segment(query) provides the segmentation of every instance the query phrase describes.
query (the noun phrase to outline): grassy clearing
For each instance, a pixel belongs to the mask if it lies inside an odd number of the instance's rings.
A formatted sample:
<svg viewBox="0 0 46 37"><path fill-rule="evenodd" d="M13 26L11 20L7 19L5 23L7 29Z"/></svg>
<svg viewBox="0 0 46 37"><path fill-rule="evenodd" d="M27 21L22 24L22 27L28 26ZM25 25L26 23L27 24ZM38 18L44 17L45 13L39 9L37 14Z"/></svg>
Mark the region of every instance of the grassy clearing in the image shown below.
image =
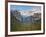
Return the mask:
<svg viewBox="0 0 46 37"><path fill-rule="evenodd" d="M41 24L39 23L33 23L35 24L27 23L21 23L14 20L11 24L11 31L28 31L37 30L41 30Z"/></svg>

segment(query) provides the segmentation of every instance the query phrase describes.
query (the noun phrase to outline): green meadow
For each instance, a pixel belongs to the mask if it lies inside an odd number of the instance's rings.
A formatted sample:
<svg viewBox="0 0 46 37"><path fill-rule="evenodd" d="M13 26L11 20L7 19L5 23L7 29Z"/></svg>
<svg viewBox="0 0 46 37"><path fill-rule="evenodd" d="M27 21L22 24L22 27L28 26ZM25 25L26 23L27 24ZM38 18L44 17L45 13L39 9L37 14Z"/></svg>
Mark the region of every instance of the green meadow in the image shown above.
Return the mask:
<svg viewBox="0 0 46 37"><path fill-rule="evenodd" d="M18 22L14 16L12 17L11 18L11 31L30 31L41 30L41 20L36 21L33 23L24 23Z"/></svg>

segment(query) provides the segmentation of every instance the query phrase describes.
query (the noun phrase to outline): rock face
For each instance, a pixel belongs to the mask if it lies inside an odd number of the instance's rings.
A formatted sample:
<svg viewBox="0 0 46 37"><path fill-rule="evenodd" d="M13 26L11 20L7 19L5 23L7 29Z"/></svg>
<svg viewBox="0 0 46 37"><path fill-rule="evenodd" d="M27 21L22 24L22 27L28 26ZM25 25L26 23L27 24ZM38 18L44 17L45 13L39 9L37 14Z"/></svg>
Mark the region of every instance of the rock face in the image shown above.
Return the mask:
<svg viewBox="0 0 46 37"><path fill-rule="evenodd" d="M23 12L25 11L19 11L16 10L11 12L12 13L14 17L17 17L15 18L21 22L25 23L29 23L30 22L31 23L37 20L41 19L41 13L39 12L27 11Z"/></svg>

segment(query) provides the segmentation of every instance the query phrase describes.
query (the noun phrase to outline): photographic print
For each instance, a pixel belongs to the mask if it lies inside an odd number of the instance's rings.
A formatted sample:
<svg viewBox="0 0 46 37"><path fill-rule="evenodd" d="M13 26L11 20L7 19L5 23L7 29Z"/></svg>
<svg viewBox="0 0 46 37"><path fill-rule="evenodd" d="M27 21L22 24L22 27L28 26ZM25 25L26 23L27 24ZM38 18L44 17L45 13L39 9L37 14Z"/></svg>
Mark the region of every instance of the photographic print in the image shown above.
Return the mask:
<svg viewBox="0 0 46 37"><path fill-rule="evenodd" d="M29 3L31 4L27 3L19 3L13 2L15 3L9 2L8 5L8 35L12 35L21 34L28 34L39 33L43 33L44 29L43 31L44 28L42 27L44 26L43 21L43 4L35 4Z"/></svg>
<svg viewBox="0 0 46 37"><path fill-rule="evenodd" d="M10 24L11 22L11 31L28 31L37 30L41 30L41 25L40 27L41 23L41 6L31 6L19 5L10 5L10 9L11 13L10 11L11 16L10 14L11 18L10 16L11 20ZM35 27L36 27L36 28L35 29Z"/></svg>

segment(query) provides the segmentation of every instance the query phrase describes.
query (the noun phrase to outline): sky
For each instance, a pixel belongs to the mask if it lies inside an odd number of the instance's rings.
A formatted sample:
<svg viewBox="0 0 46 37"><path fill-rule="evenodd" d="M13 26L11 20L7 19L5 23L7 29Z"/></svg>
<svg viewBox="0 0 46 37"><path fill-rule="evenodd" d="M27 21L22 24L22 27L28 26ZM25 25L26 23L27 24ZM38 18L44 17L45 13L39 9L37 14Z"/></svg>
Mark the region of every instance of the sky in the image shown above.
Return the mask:
<svg viewBox="0 0 46 37"><path fill-rule="evenodd" d="M41 10L41 6L31 6L19 5L10 5L10 9L13 10L18 10L23 11L32 10L30 11L35 10L40 11Z"/></svg>

